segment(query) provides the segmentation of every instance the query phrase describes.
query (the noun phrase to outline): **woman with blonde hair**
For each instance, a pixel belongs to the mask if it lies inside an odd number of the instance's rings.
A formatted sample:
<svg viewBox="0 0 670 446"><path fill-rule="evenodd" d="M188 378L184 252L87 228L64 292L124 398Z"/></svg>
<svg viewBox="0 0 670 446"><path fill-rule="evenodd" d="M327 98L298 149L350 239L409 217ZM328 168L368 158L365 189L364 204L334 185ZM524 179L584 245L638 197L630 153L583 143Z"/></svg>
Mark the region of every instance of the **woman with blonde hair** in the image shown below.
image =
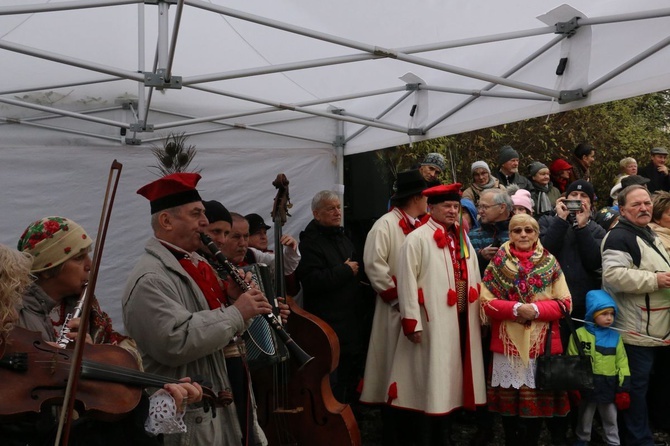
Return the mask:
<svg viewBox="0 0 670 446"><path fill-rule="evenodd" d="M510 240L502 245L484 272L480 299L483 323L491 326L492 337L490 346L493 356L487 398L490 411L501 413L506 445L538 445L543 418L567 416L569 405L566 392L545 391L537 389L535 383L535 359L544 352L546 335L551 331L551 354L558 354L563 351L558 322L563 315L561 305L571 310L571 296L561 269L555 258L539 242L539 225L531 215L517 214L512 217L509 224Z"/></svg>
<svg viewBox="0 0 670 446"><path fill-rule="evenodd" d="M30 256L0 244L0 336L6 335L18 317L16 309L20 302L24 291L29 285L31 281L30 274L30 269L32 260Z"/></svg>
<svg viewBox="0 0 670 446"><path fill-rule="evenodd" d="M653 208L652 211L652 222L649 223L649 227L658 235L667 252L670 253L670 192L660 191L653 194L652 199Z"/></svg>

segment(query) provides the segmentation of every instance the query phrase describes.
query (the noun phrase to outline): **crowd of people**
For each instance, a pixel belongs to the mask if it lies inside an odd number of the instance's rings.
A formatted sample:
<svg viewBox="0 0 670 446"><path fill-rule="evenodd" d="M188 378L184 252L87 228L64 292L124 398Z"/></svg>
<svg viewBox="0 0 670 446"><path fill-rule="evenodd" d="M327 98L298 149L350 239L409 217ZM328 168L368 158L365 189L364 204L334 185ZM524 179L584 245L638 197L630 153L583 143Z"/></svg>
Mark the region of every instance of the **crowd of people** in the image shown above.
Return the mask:
<svg viewBox="0 0 670 446"><path fill-rule="evenodd" d="M393 196L426 197L427 213L405 211L403 201L393 200L390 212L375 223L365 245L365 271L378 297L361 401L381 404L385 444L452 445L450 427L463 409L472 410L478 431L469 439L470 445L484 445L493 441L495 419L501 417L505 445L537 445L545 425L553 445L596 443L633 446L665 444L653 436L652 429L667 430L667 380L663 379L669 355L670 333L670 188L665 147L651 148L649 165L638 174L636 160L625 157L606 205L598 208L591 178L596 152L590 144L577 144L572 160L529 161L526 176L519 174L519 153L509 145L500 149L495 172L484 159L471 164L471 185L440 185L424 174L425 190L406 179L422 172L400 172ZM589 391L548 391L536 387L536 359L548 349L551 354L577 354L579 344L592 359L595 388ZM565 321L563 308L570 312L579 327L576 340ZM597 411L603 438L591 428ZM486 388L485 402L480 399L484 384Z"/></svg>
<svg viewBox="0 0 670 446"><path fill-rule="evenodd" d="M663 368L670 360L670 230L670 185L665 147L651 148L649 165L638 172L635 159L625 158L613 185L610 202L598 210L591 177L596 151L590 144L578 144L572 158L527 162L527 177L519 173L520 155L511 145L500 148L495 172L485 159L472 163L470 184L443 184L438 180L446 165L442 155L430 152L416 168L398 173L388 212L373 224L361 253L343 229L340 195L330 191L316 192L311 204L313 219L296 238L285 234L278 241L282 256L268 249L267 226L260 215L231 212L219 201L203 199L197 189L198 173L176 173L157 179L136 191L149 201L152 235L127 282L120 302L127 335L118 333L93 295L85 342L113 345L130 353L141 370L174 380L162 389L147 388L140 403L120 421L101 421L83 412L76 417L71 444L264 445L269 443L259 421L243 334L256 317L277 311L281 319L290 321L290 307L280 299L274 306L256 285L240 286L219 258L202 244L204 233L236 269L262 263L275 270L275 257L281 258L289 295L300 294L304 308L326 322L337 335L340 348L339 361L329 380L334 397L342 403L381 406L383 445L452 445L454 419L469 410L478 427L469 444L479 446L492 442L496 419L502 420L505 445L537 445L545 425L554 445L594 443L593 417L597 411L605 445L655 446L652 429L670 429L667 405L668 385ZM63 333L72 340L80 329L80 318L70 318L90 280L92 239L79 224L67 217L48 216L30 224L18 239L18 249L0 246L0 342L10 344L16 326L37 332L56 352ZM542 390L536 386L536 359L543 354L576 354L578 344L593 358L595 389L585 392ZM53 440L60 406L55 402L39 413L0 422L3 445L40 445ZM231 403L213 410L203 400L203 384L215 394L232 392ZM580 325L576 338L570 335L562 310L568 310ZM237 272L249 284L253 276L241 269Z"/></svg>

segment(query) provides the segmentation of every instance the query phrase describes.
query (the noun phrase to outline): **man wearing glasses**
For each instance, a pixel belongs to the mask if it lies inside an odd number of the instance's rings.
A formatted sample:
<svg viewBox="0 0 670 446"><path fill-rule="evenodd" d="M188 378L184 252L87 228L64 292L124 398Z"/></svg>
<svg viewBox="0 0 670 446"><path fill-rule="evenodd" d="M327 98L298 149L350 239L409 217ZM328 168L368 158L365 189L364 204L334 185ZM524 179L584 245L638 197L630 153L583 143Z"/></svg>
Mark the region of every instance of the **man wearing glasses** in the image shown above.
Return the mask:
<svg viewBox="0 0 670 446"><path fill-rule="evenodd" d="M481 225L480 227L473 230L469 233L469 237L477 255L480 271L484 271L490 260L493 258L501 244L505 242L509 239L508 227L514 206L510 196L505 190L497 189L483 190L477 207Z"/></svg>

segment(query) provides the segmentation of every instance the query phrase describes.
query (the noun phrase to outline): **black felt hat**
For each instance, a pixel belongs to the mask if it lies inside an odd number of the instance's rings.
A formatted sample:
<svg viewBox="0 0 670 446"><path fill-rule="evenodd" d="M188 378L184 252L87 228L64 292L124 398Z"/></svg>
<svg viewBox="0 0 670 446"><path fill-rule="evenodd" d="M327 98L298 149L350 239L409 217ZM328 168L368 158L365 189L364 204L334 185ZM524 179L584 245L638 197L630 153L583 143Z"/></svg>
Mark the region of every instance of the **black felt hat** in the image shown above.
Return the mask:
<svg viewBox="0 0 670 446"><path fill-rule="evenodd" d="M399 171L398 176L393 186L394 193L391 199L398 199L420 194L428 187L426 182L420 172L417 169L400 172Z"/></svg>

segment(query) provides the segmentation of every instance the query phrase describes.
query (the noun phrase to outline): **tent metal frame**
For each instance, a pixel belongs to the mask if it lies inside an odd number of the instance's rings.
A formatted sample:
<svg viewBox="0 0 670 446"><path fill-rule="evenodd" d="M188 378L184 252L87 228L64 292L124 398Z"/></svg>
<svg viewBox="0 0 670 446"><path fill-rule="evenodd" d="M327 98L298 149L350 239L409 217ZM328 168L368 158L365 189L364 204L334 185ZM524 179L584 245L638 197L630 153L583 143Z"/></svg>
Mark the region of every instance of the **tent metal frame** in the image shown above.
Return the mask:
<svg viewBox="0 0 670 446"><path fill-rule="evenodd" d="M30 56L106 75L80 82L60 83L0 91L0 103L40 111L46 114L26 119L0 116L0 125L19 124L129 144L141 144L163 139L159 137L140 139L137 135L159 130L183 130L186 136L240 129L300 140L332 145L339 157L343 155L346 144L370 128L377 128L410 136L426 136L431 129L482 97L567 102L582 100L599 87L670 44L670 37L663 39L584 87L576 90L556 90L511 79L512 75L565 39L572 36L584 27L670 16L670 8L645 12L586 18L578 18L548 26L465 39L399 48L386 48L301 27L199 0L76 0L68 2L18 5L0 7L0 15L18 15L138 4L138 71L132 71L55 53L0 39L0 49ZM353 49L358 53L239 70L182 77L172 74L182 17L186 6ZM379 90L295 103L274 101L210 87L203 84L247 77L380 59L391 58L432 69L487 82L482 89L463 89L440 85L412 84ZM76 112L7 97L16 94L84 85L93 85L122 80L137 82L138 94L137 101L124 108L129 109L134 120L127 122L99 117L93 115L123 108L116 107ZM431 60L425 53L548 34L558 35L501 75L480 72ZM187 88L266 106L241 112L204 116L169 113L161 114L181 118L167 122L149 124L149 112L160 112L150 107L154 89L176 89ZM397 125L383 119L389 113L422 90L468 96L464 100L431 122L419 128ZM333 121L337 131L335 141L327 141L305 135L271 130L270 125L295 120L296 116L325 118ZM325 111L313 107L372 95L388 95L390 104L374 116L364 116L354 111L335 108ZM128 130L134 134L125 138L87 132L44 123L50 120L65 117L120 128L122 136ZM154 61L151 71L145 71L145 10L146 6L155 6L159 24ZM249 124L230 120L279 112L282 118ZM211 129L188 129L196 124L213 124ZM171 33L169 9L172 5L176 6ZM346 135L345 122L359 126ZM491 91L498 86L508 87L514 91Z"/></svg>

